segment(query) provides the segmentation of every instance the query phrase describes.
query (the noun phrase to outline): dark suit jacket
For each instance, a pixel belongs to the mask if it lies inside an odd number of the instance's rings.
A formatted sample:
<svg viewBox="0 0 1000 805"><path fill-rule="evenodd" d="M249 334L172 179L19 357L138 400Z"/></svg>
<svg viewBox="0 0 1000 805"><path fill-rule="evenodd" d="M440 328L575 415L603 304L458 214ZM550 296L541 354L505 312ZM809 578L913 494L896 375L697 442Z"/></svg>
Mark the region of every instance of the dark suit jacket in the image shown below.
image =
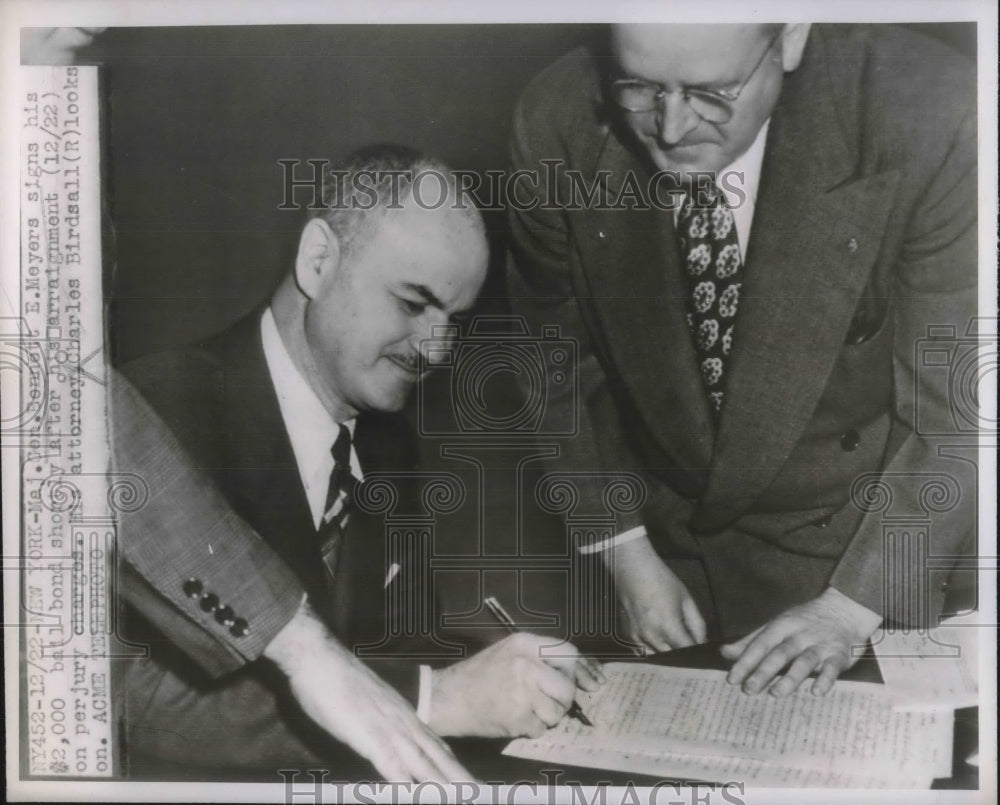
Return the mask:
<svg viewBox="0 0 1000 805"><path fill-rule="evenodd" d="M388 565L382 519L354 510L341 557L335 594L327 592L316 532L264 358L259 311L200 347L144 357L121 368L175 435L197 467L217 486L232 512L256 530L293 575L332 630L348 645L378 643L386 631L386 600L383 585ZM233 669L233 663L220 662L175 618L178 607L197 631L212 633L204 598L232 607L234 615L246 621L252 635L255 624L224 592L232 576L241 573L250 599L254 588L267 590L274 579L238 559L228 566L215 560L216 552L240 556L232 541L214 545L209 532L188 544L189 575L167 599L150 594L149 584L135 578L128 599L145 617L132 617L131 637L152 644L152 660L134 663L128 681L126 742L130 761L138 775L155 774L168 763L217 771L246 770L272 780L281 765L310 763L327 768L345 755L344 748L319 732L290 699L280 674L258 662ZM354 441L365 472L411 468L413 452L408 430L398 417L366 414L358 418ZM388 659L371 659L370 664L413 702L417 693L417 666ZM411 568L405 568L396 584L408 584ZM193 580L198 585L195 595L184 584ZM164 575L148 567L146 578ZM175 507L185 508L186 500L175 500ZM348 769L357 769L353 758L347 761Z"/></svg>
<svg viewBox="0 0 1000 805"><path fill-rule="evenodd" d="M643 508L619 520L620 529L644 523L656 547L681 569L689 557L708 579L698 602L726 635L744 632L831 584L867 607L902 621L926 620L941 607L941 574L928 573L920 551L897 551L900 532L929 534L929 553L950 558L974 532L976 476L967 434L955 423L953 379L922 357L929 326L947 327L938 345L953 356L976 311L977 278L975 73L966 61L940 44L890 26L813 26L802 64L786 77L769 129L721 420L713 427L685 316L685 294L671 211L647 202L644 209L611 208L630 174L644 191L652 172L647 159L600 105L600 63L585 50L574 51L539 75L522 95L515 119L513 167L536 170L541 178L538 207L512 210L513 250L509 282L514 310L527 318L536 335L543 324L556 324L580 345L579 397L555 394L552 406L579 406L580 434L564 442L559 469L631 469L643 479L647 494ZM567 169L577 169L588 186L598 179L612 204L566 205L572 187ZM541 159L562 160L553 186Z"/></svg>

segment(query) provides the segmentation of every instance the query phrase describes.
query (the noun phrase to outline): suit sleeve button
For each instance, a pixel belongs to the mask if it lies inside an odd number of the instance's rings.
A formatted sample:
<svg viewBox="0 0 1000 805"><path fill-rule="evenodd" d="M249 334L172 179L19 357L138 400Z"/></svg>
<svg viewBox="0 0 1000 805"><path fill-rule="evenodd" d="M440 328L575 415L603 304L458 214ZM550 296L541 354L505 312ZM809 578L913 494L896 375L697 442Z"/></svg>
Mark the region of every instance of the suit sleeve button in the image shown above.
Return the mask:
<svg viewBox="0 0 1000 805"><path fill-rule="evenodd" d="M851 452L857 448L860 443L860 436L857 431L853 429L849 429L841 435L840 442L841 447L844 452Z"/></svg>
<svg viewBox="0 0 1000 805"><path fill-rule="evenodd" d="M235 621L235 614L232 608L226 605L215 610L215 618L219 623L230 627Z"/></svg>
<svg viewBox="0 0 1000 805"><path fill-rule="evenodd" d="M203 590L203 586L201 581L195 578L189 578L183 585L183 591L185 595L191 598L199 598Z"/></svg>
<svg viewBox="0 0 1000 805"><path fill-rule="evenodd" d="M230 633L236 637L242 637L249 633L249 624L244 618L236 618L230 628Z"/></svg>
<svg viewBox="0 0 1000 805"><path fill-rule="evenodd" d="M215 594L209 593L202 597L200 605L203 610L207 612L212 612L216 610L220 603L218 598Z"/></svg>

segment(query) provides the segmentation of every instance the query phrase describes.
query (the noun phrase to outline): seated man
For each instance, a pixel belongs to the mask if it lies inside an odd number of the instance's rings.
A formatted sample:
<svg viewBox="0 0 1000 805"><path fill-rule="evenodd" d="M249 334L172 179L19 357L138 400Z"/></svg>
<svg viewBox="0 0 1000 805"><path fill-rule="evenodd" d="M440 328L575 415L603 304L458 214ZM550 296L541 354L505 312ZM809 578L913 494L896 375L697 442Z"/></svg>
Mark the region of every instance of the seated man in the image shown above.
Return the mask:
<svg viewBox="0 0 1000 805"><path fill-rule="evenodd" d="M419 352L432 329L471 307L486 274L487 248L478 211L455 204L455 177L443 166L405 148L382 147L360 151L328 174L326 204L303 228L293 270L282 281L267 306L198 347L145 357L121 367L228 502L293 571L318 619L350 647L376 643L385 635L387 584L410 585L420 568L388 568L381 523L354 503L364 474L392 469L404 475L413 463L410 431L398 414L423 371ZM212 667L196 666L175 640L164 639L158 597L152 595L133 611L131 637L152 644L151 660L132 663L128 675L126 744L135 776L162 774L171 763L188 778L200 768L219 774L244 770L273 779L281 767L355 769L340 745L320 733L289 696L285 680L259 661L238 665L227 648ZM530 736L557 722L571 706L577 684L590 688L599 683L600 672L567 645L558 657L540 658L541 638L516 634L453 666L432 669L382 656L371 665L413 703L430 728L441 735ZM205 534L186 561L196 568L171 596L187 621L212 621L238 643L253 641L255 624L219 593L216 579L242 567ZM449 202L428 210L414 199L411 180L422 171L436 171L449 187ZM359 174L381 177L374 207L368 195L352 204Z"/></svg>
<svg viewBox="0 0 1000 805"><path fill-rule="evenodd" d="M465 779L469 777L440 738L418 719L411 705L333 637L311 611L299 580L281 559L246 523L237 518L209 481L194 468L175 438L125 378L110 370L108 400L115 472L138 475L147 485L149 496L142 508L119 513L122 539L119 545L121 591L127 602L149 614L159 629L211 674L233 670L263 657L272 661L286 674L295 699L319 726L369 760L387 780ZM190 547L209 534L219 556L227 556L225 573L213 573L213 584L221 596L254 623L253 638L237 637L207 613L193 621L179 612L185 602L181 585L193 573L206 571L204 563ZM72 64L78 49L89 44L101 29L85 28L22 29L22 59L24 64Z"/></svg>
<svg viewBox="0 0 1000 805"><path fill-rule="evenodd" d="M419 720L410 704L334 638L311 611L298 578L268 545L234 513L208 479L198 472L168 429L129 383L112 370L109 374L114 471L139 475L147 486L148 497L143 506L120 514L121 589L126 602L148 614L160 631L210 673L237 669L264 656L286 673L294 699L319 726L372 762L377 772L392 780L466 779L470 776L457 762L445 744ZM197 620L181 614L187 603L182 584L196 573L211 577L217 594L253 624L252 639L237 636L207 612L196 610ZM201 539L209 539L226 573L206 565L195 548Z"/></svg>

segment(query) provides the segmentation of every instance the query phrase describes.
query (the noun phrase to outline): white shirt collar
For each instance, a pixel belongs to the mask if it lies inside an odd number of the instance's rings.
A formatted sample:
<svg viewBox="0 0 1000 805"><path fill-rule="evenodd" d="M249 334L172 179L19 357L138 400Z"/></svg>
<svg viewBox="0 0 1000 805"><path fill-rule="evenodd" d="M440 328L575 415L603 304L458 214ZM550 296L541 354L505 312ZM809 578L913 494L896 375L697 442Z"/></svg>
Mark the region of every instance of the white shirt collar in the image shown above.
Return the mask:
<svg viewBox="0 0 1000 805"><path fill-rule="evenodd" d="M269 307L264 313L261 322L261 332L264 355L270 376L278 399L281 415L292 446L297 465L313 518L314 524L318 529L323 518L330 476L334 465L331 448L339 432L339 426L295 365L282 340L272 313ZM352 443L351 464L352 471L359 480L363 475ZM356 420L351 418L343 423L350 431L353 439Z"/></svg>
<svg viewBox="0 0 1000 805"><path fill-rule="evenodd" d="M722 171L720 175L730 174L728 180L723 181L720 188L726 196L727 201L734 210L744 206L748 206L751 217L755 205L760 182L762 165L770 120L768 119L762 126L755 139L747 150ZM744 197L742 200L738 194L729 189L735 187L741 189Z"/></svg>
<svg viewBox="0 0 1000 805"><path fill-rule="evenodd" d="M767 119L749 148L729 165L720 171L717 176L719 186L732 210L738 236L741 255L745 260L761 176L761 171L770 119ZM679 204L674 211L675 221L680 209Z"/></svg>

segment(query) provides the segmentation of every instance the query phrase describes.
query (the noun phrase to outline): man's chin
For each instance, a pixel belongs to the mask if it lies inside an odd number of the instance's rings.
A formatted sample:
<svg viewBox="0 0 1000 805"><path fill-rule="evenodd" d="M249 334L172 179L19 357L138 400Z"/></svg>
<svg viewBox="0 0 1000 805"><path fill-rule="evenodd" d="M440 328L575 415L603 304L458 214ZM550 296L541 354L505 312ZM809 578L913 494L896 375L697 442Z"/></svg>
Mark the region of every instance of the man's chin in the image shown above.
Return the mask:
<svg viewBox="0 0 1000 805"><path fill-rule="evenodd" d="M405 408L411 397L415 386L415 382L401 384L393 384L392 388L381 389L379 393L373 396L374 405L369 408L386 413L397 413Z"/></svg>
<svg viewBox="0 0 1000 805"><path fill-rule="evenodd" d="M719 155L714 147L710 144L699 145L681 149L674 149L668 152L653 147L649 148L650 157L657 170L677 175L680 182L686 183L693 178L718 171L724 166L719 164Z"/></svg>

